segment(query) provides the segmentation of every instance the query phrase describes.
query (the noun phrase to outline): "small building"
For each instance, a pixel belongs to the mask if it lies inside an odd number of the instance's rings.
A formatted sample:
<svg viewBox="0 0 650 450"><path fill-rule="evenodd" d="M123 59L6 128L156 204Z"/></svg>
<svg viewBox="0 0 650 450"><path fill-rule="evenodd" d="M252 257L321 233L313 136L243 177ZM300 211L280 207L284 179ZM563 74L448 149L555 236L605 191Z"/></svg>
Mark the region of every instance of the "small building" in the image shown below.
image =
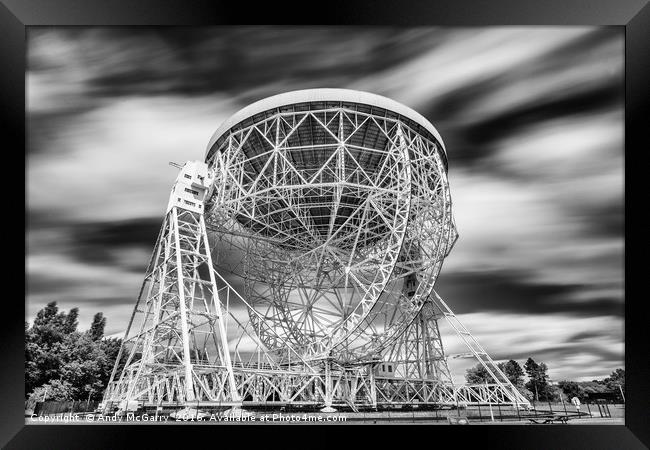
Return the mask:
<svg viewBox="0 0 650 450"><path fill-rule="evenodd" d="M207 164L200 161L187 161L181 169L173 186L168 205L167 210L168 211L175 207L198 213L203 213L204 202L206 198L213 181L209 172Z"/></svg>
<svg viewBox="0 0 650 450"><path fill-rule="evenodd" d="M395 377L395 362L384 362L386 361L380 363L375 366L375 375L379 377Z"/></svg>

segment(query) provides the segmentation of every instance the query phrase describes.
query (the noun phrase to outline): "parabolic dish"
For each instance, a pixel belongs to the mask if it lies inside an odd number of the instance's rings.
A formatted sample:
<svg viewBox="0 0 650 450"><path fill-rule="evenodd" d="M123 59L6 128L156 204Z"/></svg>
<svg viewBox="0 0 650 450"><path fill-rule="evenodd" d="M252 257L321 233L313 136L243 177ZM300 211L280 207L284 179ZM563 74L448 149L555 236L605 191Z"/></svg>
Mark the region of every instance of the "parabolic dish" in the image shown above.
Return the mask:
<svg viewBox="0 0 650 450"><path fill-rule="evenodd" d="M206 223L217 238L236 249L231 264L239 269L245 296L258 314L249 314L264 345L271 350L283 351L277 337L307 358L328 356L347 361L370 359L393 341L415 317L433 288L445 256L449 253L457 237L451 210L446 153L441 137L431 123L415 111L386 97L346 89L312 89L284 93L253 103L227 119L211 137L205 159L215 174L215 187L206 208Z"/></svg>

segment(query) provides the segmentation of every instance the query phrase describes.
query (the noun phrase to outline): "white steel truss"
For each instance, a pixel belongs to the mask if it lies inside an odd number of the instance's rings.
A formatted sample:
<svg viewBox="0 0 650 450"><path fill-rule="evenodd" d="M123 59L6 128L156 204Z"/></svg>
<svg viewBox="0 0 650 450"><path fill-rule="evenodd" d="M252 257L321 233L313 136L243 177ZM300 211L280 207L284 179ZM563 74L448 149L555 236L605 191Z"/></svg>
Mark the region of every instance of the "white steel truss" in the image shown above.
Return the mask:
<svg viewBox="0 0 650 450"><path fill-rule="evenodd" d="M414 318L432 289L444 259L457 237L451 213L451 200L439 143L433 137L416 131L410 123L380 112L376 114L341 106L329 108L277 112L235 129L215 145L217 149L208 158L209 165L215 168L216 188L207 215L208 226L228 245L237 248L243 256L236 265L221 264L220 269L240 274L245 282L245 296L276 332L306 357L319 358L333 356L342 361L355 361L380 352L396 338ZM409 277L416 282L407 294L404 282ZM273 348L264 332L260 337L269 348Z"/></svg>
<svg viewBox="0 0 650 450"><path fill-rule="evenodd" d="M413 321L391 347L386 350L383 360L395 363L394 376L399 378L412 379L434 379L447 384L454 385L448 366L438 326L438 317L431 302L427 301L423 306L420 312Z"/></svg>
<svg viewBox="0 0 650 450"><path fill-rule="evenodd" d="M227 343L224 314L220 300L203 215L174 206L166 215L150 265L120 353L128 347L128 357L116 383L106 397L106 401L127 401L145 396L149 400L193 402L207 387L199 375L206 367L218 369L216 373L221 373L219 400L238 403L240 399L235 383L230 354ZM207 277L199 275L202 271L207 272ZM117 364L111 377L116 375Z"/></svg>
<svg viewBox="0 0 650 450"><path fill-rule="evenodd" d="M406 404L447 405L493 403L528 404L433 288L443 262L458 237L452 215L446 161L441 142L411 121L390 111L358 105L322 103L284 107L244 120L215 142L204 162L187 162L173 187L167 212L103 402L106 407L165 406L315 405L360 408ZM481 386L453 385L437 323L444 317L495 381ZM377 370L383 363L391 363L391 375ZM118 367L122 354L127 355L124 367ZM232 280L241 280L236 290Z"/></svg>

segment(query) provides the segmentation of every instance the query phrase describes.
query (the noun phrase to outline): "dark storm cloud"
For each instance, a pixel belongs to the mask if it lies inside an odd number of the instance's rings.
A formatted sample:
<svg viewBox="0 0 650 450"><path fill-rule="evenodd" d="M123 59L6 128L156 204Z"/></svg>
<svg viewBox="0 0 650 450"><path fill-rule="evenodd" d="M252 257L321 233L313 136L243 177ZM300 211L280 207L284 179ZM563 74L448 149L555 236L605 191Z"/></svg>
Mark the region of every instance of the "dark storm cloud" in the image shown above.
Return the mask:
<svg viewBox="0 0 650 450"><path fill-rule="evenodd" d="M565 63L569 61L577 62L587 54L592 54L597 53L598 49L608 45L620 35L621 31L619 27L613 26L593 27L589 33L568 42L545 55L546 59L555 62L548 65L557 68L561 68L557 62Z"/></svg>
<svg viewBox="0 0 650 450"><path fill-rule="evenodd" d="M585 317L609 315L622 317L624 313L623 301L616 298L593 298L580 302L570 300L572 296L585 289L585 285L573 284L544 284L528 281L525 274L514 272L491 272L484 273L451 273L441 275L435 289L444 298L453 299L453 308L456 313L487 312L546 314L560 313L580 317Z"/></svg>
<svg viewBox="0 0 650 450"><path fill-rule="evenodd" d="M263 86L281 80L290 80L303 86L337 85L344 84L369 71L382 70L414 57L432 47L426 43L434 37L445 35L439 30L406 30L386 28L369 29L306 27L306 32L298 34L293 29L252 27L208 29L189 29L180 27L171 29L145 28L137 30L111 29L66 30L59 35L66 42L74 43L79 63L89 67L100 66L88 81L88 87L94 95L105 96L144 95L199 95L225 91L238 95L251 86ZM30 54L29 67L34 73L54 71L61 66L42 53ZM32 40L46 39L50 30L32 30ZM258 100L247 97L244 92L242 102Z"/></svg>
<svg viewBox="0 0 650 450"><path fill-rule="evenodd" d="M611 237L615 237L623 235L625 224L624 203L620 201L605 202L605 204L594 207L584 206L576 211L577 214L581 214L585 218L598 218L595 220L588 220L590 232L596 236Z"/></svg>
<svg viewBox="0 0 650 450"><path fill-rule="evenodd" d="M55 246L60 243L63 247L57 250L64 252L78 261L88 263L110 263L114 264L127 262L119 258L120 252L133 250L148 252L152 251L162 223L162 217L138 218L108 222L87 222L81 223L68 221L55 211L43 210L34 210L27 218L28 230L36 237L42 229L56 232L57 239L46 242L39 240L36 245L48 245ZM141 272L146 261L135 260L133 264L126 267Z"/></svg>
<svg viewBox="0 0 650 450"><path fill-rule="evenodd" d="M79 244L83 245L111 247L130 246L141 247L147 249L152 249L161 226L163 218L143 218L111 222L87 223L71 228L71 230L77 237Z"/></svg>
<svg viewBox="0 0 650 450"><path fill-rule="evenodd" d="M570 341L586 341L597 338L610 336L607 332L593 330L588 331L580 332L575 334L570 337Z"/></svg>
<svg viewBox="0 0 650 450"><path fill-rule="evenodd" d="M497 74L481 78L444 93L419 111L426 117L440 118L438 124L444 135L448 147L453 149L454 162L462 165L484 163L499 149L495 142L518 133L529 127L538 127L546 121L584 114L589 114L620 109L623 101L623 70L613 62L612 67L615 71L607 76L577 84L571 82L576 67L597 62L599 58L608 57L611 53L610 47L618 31L610 28L603 28L571 41L518 67L511 67ZM530 93L522 89L520 96L529 100L467 122L467 117L472 117L474 107L489 97L518 83L530 85ZM542 81L551 77L557 77L559 82L540 92L534 81Z"/></svg>
<svg viewBox="0 0 650 450"><path fill-rule="evenodd" d="M140 249L149 254L152 250L162 222L162 218L144 218L104 223L88 223L70 227L68 231L75 237L75 244L72 249L72 253L78 260L88 262L109 262L118 263L117 255L121 249ZM127 269L143 273L145 261L128 261Z"/></svg>
<svg viewBox="0 0 650 450"><path fill-rule="evenodd" d="M564 116L568 116L601 110L609 110L621 103L623 91L619 83L597 87L589 91L570 93L560 98L553 98L541 100L537 103L524 105L520 107L471 125L464 130L469 145L476 148L482 148L481 146L518 132L524 127L537 126L547 120L551 119L556 120Z"/></svg>
<svg viewBox="0 0 650 450"><path fill-rule="evenodd" d="M55 293L63 287L61 280L57 278L53 278L43 274L37 273L35 274L30 274L28 277L28 281L29 287L28 292L30 293L45 292L50 293L54 298L56 295Z"/></svg>
<svg viewBox="0 0 650 450"><path fill-rule="evenodd" d="M86 112L90 111L93 108L88 105L84 107L71 108L64 111L38 112L28 113L26 116L27 140L27 147L26 149L28 153L40 153L45 152L52 148L58 140L63 139L62 130L66 125ZM35 132L30 132L30 130L38 130Z"/></svg>
<svg viewBox="0 0 650 450"><path fill-rule="evenodd" d="M26 228L31 231L55 227L65 222L65 218L62 218L60 212L54 208L50 209L40 208L30 208L28 203L27 206L28 214L26 214Z"/></svg>
<svg viewBox="0 0 650 450"><path fill-rule="evenodd" d="M100 311L103 306L110 305L113 307L118 306L126 307L133 306L137 300L137 296L138 292L134 291L132 295L120 297L118 296L111 296L92 298L88 299L83 302L83 306L87 309L89 308L94 309L98 309L98 307Z"/></svg>

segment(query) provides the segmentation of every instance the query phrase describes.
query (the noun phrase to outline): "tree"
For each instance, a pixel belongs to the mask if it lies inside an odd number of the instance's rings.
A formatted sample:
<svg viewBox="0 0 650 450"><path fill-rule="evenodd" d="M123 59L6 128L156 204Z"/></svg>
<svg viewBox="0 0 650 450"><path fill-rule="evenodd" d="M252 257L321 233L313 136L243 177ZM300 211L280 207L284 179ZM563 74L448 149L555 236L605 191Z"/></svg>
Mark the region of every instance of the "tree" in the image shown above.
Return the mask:
<svg viewBox="0 0 650 450"><path fill-rule="evenodd" d="M101 380L104 387L108 385L108 382L118 356L122 343L122 339L116 338L105 338L101 340L101 344L103 351L106 356L106 365L104 371L103 369ZM117 365L117 373L120 373L124 367L128 354L123 353Z"/></svg>
<svg viewBox="0 0 650 450"><path fill-rule="evenodd" d="M488 372L482 364L478 363L477 365L466 370L465 376L467 383L472 384L480 384L491 383L493 382L492 378Z"/></svg>
<svg viewBox="0 0 650 450"><path fill-rule="evenodd" d="M559 387L569 400L574 397L578 397L580 399L585 399L587 396L584 388L578 383L574 381L563 380L558 383Z"/></svg>
<svg viewBox="0 0 650 450"><path fill-rule="evenodd" d="M89 332L91 339L95 341L102 339L104 335L104 330L106 322L106 318L103 317L103 313L100 312L95 314Z"/></svg>
<svg viewBox="0 0 650 450"><path fill-rule="evenodd" d="M542 399L547 401L558 402L563 400L563 396L565 396L562 390L559 386L548 385L543 389Z"/></svg>
<svg viewBox="0 0 650 450"><path fill-rule="evenodd" d="M545 363L537 364L530 356L524 365L524 368L529 379L525 386L532 392L535 394L535 398L538 402L540 399L544 400L548 399L551 394L548 383L547 367Z"/></svg>
<svg viewBox="0 0 650 450"><path fill-rule="evenodd" d="M523 381L524 371L516 360L510 360L504 363L504 362L499 363L498 366L505 374L509 381L516 387L523 387Z"/></svg>
<svg viewBox="0 0 650 450"><path fill-rule="evenodd" d="M56 302L49 302L47 306L39 311L31 328L26 323L25 338L26 343L25 348L25 394L30 393L33 389L46 383L52 379L58 379L61 365L59 354L63 342L73 334L74 330L70 330L71 325L76 323L76 311L71 311L73 317L68 320L68 314L59 311Z"/></svg>
<svg viewBox="0 0 650 450"><path fill-rule="evenodd" d="M519 387L517 387L517 389L527 400L531 401L534 399L534 395L530 390L523 386Z"/></svg>
<svg viewBox="0 0 650 450"><path fill-rule="evenodd" d="M74 307L76 308L72 308L65 318L63 329L64 333L71 333L77 330L78 322L78 308Z"/></svg>
<svg viewBox="0 0 650 450"><path fill-rule="evenodd" d="M47 306L38 312L32 327L25 323L25 394L32 398L39 398L36 394L45 392L45 387L58 394L51 396L48 391L47 398L54 400L74 400L99 399L106 387L121 345L121 339L104 339L104 331L106 320L102 313L95 314L90 329L84 332L77 331L78 308L72 308L69 313L59 312L55 302L50 302ZM122 357L119 365L123 366L126 357Z"/></svg>
<svg viewBox="0 0 650 450"><path fill-rule="evenodd" d="M594 380L595 381L580 382L579 385L583 388L585 396L587 396L590 394L604 393L608 391L606 385L602 381Z"/></svg>
<svg viewBox="0 0 650 450"><path fill-rule="evenodd" d="M539 366L530 356L524 365L525 372L529 378L529 382L527 382L525 386L534 393L536 401L539 401L538 384L536 381L537 374L539 371Z"/></svg>
<svg viewBox="0 0 650 450"><path fill-rule="evenodd" d="M498 368L505 374L507 379L516 387L523 388L523 378L524 372L520 365L515 360L510 360L506 362L497 363ZM477 384L492 383L496 382L493 378L481 363L479 363L475 366L467 369L465 377L467 382L471 384ZM493 372L495 376L499 377L500 381L504 382L507 380L502 380L496 371Z"/></svg>
<svg viewBox="0 0 650 450"><path fill-rule="evenodd" d="M58 308L55 301L48 303L45 308L41 309L38 313L34 321L34 326L39 326L46 325L52 323L58 312Z"/></svg>
<svg viewBox="0 0 650 450"><path fill-rule="evenodd" d="M604 384L606 385L608 389L613 390L619 391L619 386L622 391L625 392L625 369L619 368L611 373L611 375L603 380Z"/></svg>

